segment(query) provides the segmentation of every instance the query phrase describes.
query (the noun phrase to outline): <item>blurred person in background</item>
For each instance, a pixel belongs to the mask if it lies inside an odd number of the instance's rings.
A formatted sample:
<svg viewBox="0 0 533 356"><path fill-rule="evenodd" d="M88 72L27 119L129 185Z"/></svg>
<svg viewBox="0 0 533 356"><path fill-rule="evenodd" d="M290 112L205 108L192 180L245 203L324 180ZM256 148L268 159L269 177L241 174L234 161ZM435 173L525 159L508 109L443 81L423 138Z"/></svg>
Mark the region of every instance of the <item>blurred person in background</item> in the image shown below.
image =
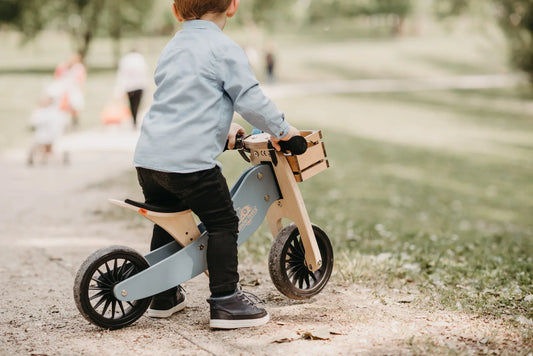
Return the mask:
<svg viewBox="0 0 533 356"><path fill-rule="evenodd" d="M60 100L64 91L59 82L55 81L48 86L39 101L37 108L35 108L30 117L30 126L35 135L29 152L27 161L28 165L32 166L40 155L41 162L46 164L48 160L53 154L53 147L54 143L63 133L68 123L69 115L60 108ZM63 163L68 163L69 158L67 152L63 152Z"/></svg>
<svg viewBox="0 0 533 356"><path fill-rule="evenodd" d="M80 54L75 54L67 61L58 65L55 70L54 75L55 82L61 83L63 90L60 101L60 109L69 114L70 115L73 126L79 126L79 114L83 109L85 104L84 93L84 87L87 76L86 70Z"/></svg>
<svg viewBox="0 0 533 356"><path fill-rule="evenodd" d="M273 83L275 79L274 68L275 70L275 58L274 53L273 46L268 46L266 50L266 54L265 58L266 64L267 78L269 83Z"/></svg>
<svg viewBox="0 0 533 356"><path fill-rule="evenodd" d="M142 54L135 50L132 50L122 57L119 63L118 67L115 91L115 97L120 97L126 94L128 98L131 113L133 121L133 127L136 128L137 124L137 115L143 94L148 82L148 67Z"/></svg>

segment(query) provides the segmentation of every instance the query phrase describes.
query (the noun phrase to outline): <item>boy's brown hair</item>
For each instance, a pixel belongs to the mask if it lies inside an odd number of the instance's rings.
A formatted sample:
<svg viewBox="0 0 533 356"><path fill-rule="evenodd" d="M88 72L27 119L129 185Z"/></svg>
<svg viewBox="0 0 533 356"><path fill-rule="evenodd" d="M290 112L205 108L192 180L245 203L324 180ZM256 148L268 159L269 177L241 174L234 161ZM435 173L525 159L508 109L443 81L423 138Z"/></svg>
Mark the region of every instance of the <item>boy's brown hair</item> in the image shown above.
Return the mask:
<svg viewBox="0 0 533 356"><path fill-rule="evenodd" d="M182 18L186 21L190 20L199 19L204 15L208 13L222 13L226 11L229 7L232 0L174 0L174 3L178 11Z"/></svg>

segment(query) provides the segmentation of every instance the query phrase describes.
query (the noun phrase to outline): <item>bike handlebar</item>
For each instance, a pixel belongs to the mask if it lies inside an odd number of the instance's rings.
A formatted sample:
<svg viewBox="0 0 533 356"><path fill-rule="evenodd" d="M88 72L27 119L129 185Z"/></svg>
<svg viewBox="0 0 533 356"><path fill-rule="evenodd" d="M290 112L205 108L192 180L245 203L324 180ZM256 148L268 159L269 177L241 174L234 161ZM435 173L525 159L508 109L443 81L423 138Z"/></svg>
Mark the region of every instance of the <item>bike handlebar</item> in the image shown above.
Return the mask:
<svg viewBox="0 0 533 356"><path fill-rule="evenodd" d="M295 155L300 155L306 152L307 148L307 143L306 139L302 136L293 136L292 138L286 141L277 141L283 153ZM246 149L244 141L248 136L237 135L234 149ZM228 140L225 145L224 150L228 150ZM272 145L269 141L268 146L269 148L273 149Z"/></svg>

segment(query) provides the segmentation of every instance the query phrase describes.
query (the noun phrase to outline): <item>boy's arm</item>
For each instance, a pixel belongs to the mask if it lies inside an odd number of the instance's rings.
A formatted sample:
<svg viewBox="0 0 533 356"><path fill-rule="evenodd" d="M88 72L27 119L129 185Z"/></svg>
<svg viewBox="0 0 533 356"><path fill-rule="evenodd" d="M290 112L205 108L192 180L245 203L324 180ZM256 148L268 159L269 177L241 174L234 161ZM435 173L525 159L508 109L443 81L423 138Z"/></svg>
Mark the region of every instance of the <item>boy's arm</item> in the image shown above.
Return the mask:
<svg viewBox="0 0 533 356"><path fill-rule="evenodd" d="M284 117L284 113L280 112L273 102L264 95L254 74L250 66L245 53L241 48L235 45L235 47L229 48L218 62L220 66L217 71L221 77L222 85L225 91L233 101L234 110L253 126L272 135L274 139L288 139L289 134L291 127Z"/></svg>

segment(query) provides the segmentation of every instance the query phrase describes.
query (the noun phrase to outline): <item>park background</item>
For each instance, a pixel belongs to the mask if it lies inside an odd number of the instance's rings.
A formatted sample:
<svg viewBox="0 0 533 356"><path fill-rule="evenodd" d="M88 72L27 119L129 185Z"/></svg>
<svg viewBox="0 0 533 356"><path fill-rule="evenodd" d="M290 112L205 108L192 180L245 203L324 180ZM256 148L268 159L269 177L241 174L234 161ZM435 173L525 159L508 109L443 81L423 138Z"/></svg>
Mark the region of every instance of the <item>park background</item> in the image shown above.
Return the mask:
<svg viewBox="0 0 533 356"><path fill-rule="evenodd" d="M254 50L259 56L252 63L259 80L291 123L301 129L322 129L331 168L300 185L312 221L324 229L333 243L336 261L332 280L342 283L354 283L377 291L384 287L414 292L410 303L424 309L458 311L502 320L519 335L519 344L505 346L488 337L474 345L449 346L430 339L411 344L410 352L449 353L493 352L529 355L533 350L533 155L533 94L531 90L533 6L530 1L404 0L395 1L331 0L242 0L238 17L230 20L225 31L245 48ZM56 65L76 51L82 51L88 72L85 90L86 105L74 135L81 131L104 132L99 113L110 100L119 57L133 47L144 54L153 72L161 49L179 26L170 15L170 1L0 1L0 151L29 147L32 137L27 121ZM272 239L265 226L240 251L241 260L263 267ZM125 197L140 197L133 169L101 184L120 188ZM224 153L221 158L230 185L246 165L233 153ZM147 228L142 220L106 207L100 219L124 219L136 228ZM273 49L276 57L275 83L267 82L263 58L266 48ZM146 94L141 108L148 108L151 94ZM70 168L55 165L58 176Z"/></svg>

